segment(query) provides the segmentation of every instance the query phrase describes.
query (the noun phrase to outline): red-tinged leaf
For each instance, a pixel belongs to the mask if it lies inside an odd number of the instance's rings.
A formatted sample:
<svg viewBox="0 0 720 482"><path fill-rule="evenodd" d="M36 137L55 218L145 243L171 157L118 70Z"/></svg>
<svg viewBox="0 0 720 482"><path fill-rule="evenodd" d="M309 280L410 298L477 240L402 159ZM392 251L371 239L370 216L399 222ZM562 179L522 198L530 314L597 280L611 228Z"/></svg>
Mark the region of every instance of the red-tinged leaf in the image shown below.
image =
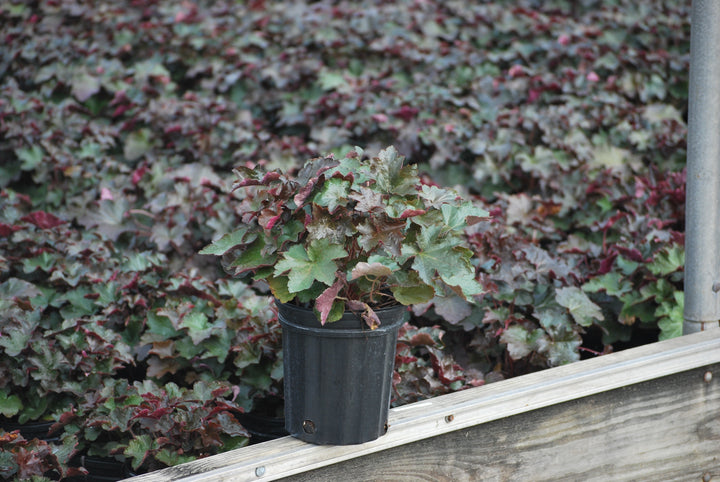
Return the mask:
<svg viewBox="0 0 720 482"><path fill-rule="evenodd" d="M265 224L265 229L270 230L273 228L276 223L280 220L281 216L282 215L277 215L269 218Z"/></svg>
<svg viewBox="0 0 720 482"><path fill-rule="evenodd" d="M0 223L0 236L4 237L8 237L9 236L14 232L23 228L19 227L21 226L9 225L4 223Z"/></svg>
<svg viewBox="0 0 720 482"><path fill-rule="evenodd" d="M373 310L368 306L366 310L363 312L362 317L363 319L371 330L375 330L379 327L381 323L377 315L374 310Z"/></svg>
<svg viewBox="0 0 720 482"><path fill-rule="evenodd" d="M134 171L131 178L133 185L137 185L142 179L145 174L148 170L147 166L145 165L144 165Z"/></svg>
<svg viewBox="0 0 720 482"><path fill-rule="evenodd" d="M405 105L400 108L399 110L394 112L393 115L407 122L411 120L416 117L419 112L420 111L416 108Z"/></svg>
<svg viewBox="0 0 720 482"><path fill-rule="evenodd" d="M461 372L461 368L450 360L441 360L441 354L430 348L429 352L433 368L439 380L445 385L449 385L452 383L463 379Z"/></svg>
<svg viewBox="0 0 720 482"><path fill-rule="evenodd" d="M633 248L629 248L621 246L615 246L615 249L624 257L632 261L642 263L646 262L641 253L638 249Z"/></svg>
<svg viewBox="0 0 720 482"><path fill-rule="evenodd" d="M59 430L63 427L70 423L71 423L77 419L77 414L76 416L77 408L71 408L70 410L62 413L59 418L57 422L52 425L49 430L49 434L52 434Z"/></svg>
<svg viewBox="0 0 720 482"><path fill-rule="evenodd" d="M33 310L33 308L32 304L29 300L16 297L14 297L13 300L18 308L28 312Z"/></svg>
<svg viewBox="0 0 720 482"><path fill-rule="evenodd" d="M262 186L263 185L268 185L273 182L278 180L281 179L281 174L277 171L272 171L265 174L264 175L261 181Z"/></svg>
<svg viewBox="0 0 720 482"><path fill-rule="evenodd" d="M303 205L308 198L311 194L316 184L316 179L311 179L300 191L299 193L295 195L293 199L296 205L299 206Z"/></svg>
<svg viewBox="0 0 720 482"><path fill-rule="evenodd" d="M405 219L416 216L425 214L428 211L424 210L420 210L408 209L401 214L400 219Z"/></svg>
<svg viewBox="0 0 720 482"><path fill-rule="evenodd" d="M615 225L615 223L621 219L628 217L628 214L623 212L619 212L613 216L609 219L607 221L603 227L602 228L603 230L607 230L611 228Z"/></svg>
<svg viewBox="0 0 720 482"><path fill-rule="evenodd" d="M351 276L351 281L365 276L371 276L377 278L386 277L392 275L392 269L378 262L369 263L365 262L360 262L352 269Z"/></svg>
<svg viewBox="0 0 720 482"><path fill-rule="evenodd" d="M147 418L151 419L158 420L173 411L173 409L169 407L163 407L153 410L149 409L145 409L139 410L135 416L133 416L131 420L142 418Z"/></svg>
<svg viewBox="0 0 720 482"><path fill-rule="evenodd" d="M411 346L417 346L421 345L430 346L434 346L435 342L430 334L421 332L416 334L411 338L409 342Z"/></svg>
<svg viewBox="0 0 720 482"><path fill-rule="evenodd" d="M611 270L614 263L618 255L618 252L614 252L605 258L601 260L600 265L598 269L598 274L602 275L607 273Z"/></svg>
<svg viewBox="0 0 720 482"><path fill-rule="evenodd" d="M20 431L18 430L14 430L14 431L6 433L0 434L0 444L9 443L13 442L19 438L20 438Z"/></svg>
<svg viewBox="0 0 720 482"><path fill-rule="evenodd" d="M331 311L337 295L344 285L342 278L338 278L333 285L328 288L317 298L315 307L319 312L321 316L321 324L324 325L327 321L329 315Z"/></svg>
<svg viewBox="0 0 720 482"><path fill-rule="evenodd" d="M396 364L410 364L414 363L418 361L418 358L413 356L405 356L397 355L395 359Z"/></svg>
<svg viewBox="0 0 720 482"><path fill-rule="evenodd" d="M122 115L127 111L132 108L132 105L131 105L125 104L127 105L122 105L117 107L113 112L111 115L113 118L118 117Z"/></svg>
<svg viewBox="0 0 720 482"><path fill-rule="evenodd" d="M65 471L64 476L68 478L82 477L85 478L89 473L87 469L83 467L70 467Z"/></svg>
<svg viewBox="0 0 720 482"><path fill-rule="evenodd" d="M372 308L366 303L355 300L348 300L346 303L349 309L355 312L361 312L360 316L365 322L371 330L375 330L379 327L381 323L378 316Z"/></svg>
<svg viewBox="0 0 720 482"><path fill-rule="evenodd" d="M21 218L22 221L29 222L42 229L50 229L56 227L65 223L66 221L62 220L51 214L43 211L35 211Z"/></svg>

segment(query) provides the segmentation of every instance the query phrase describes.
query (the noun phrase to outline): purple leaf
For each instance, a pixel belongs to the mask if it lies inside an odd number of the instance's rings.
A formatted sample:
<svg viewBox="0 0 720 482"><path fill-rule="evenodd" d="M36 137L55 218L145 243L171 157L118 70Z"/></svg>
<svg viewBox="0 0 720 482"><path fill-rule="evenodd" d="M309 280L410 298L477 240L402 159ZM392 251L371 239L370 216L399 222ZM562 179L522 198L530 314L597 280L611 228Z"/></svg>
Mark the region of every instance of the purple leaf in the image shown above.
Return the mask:
<svg viewBox="0 0 720 482"><path fill-rule="evenodd" d="M315 307L321 313L321 324L324 325L327 321L329 315L331 311L337 295L344 283L342 279L338 278L333 285L328 288L317 298Z"/></svg>

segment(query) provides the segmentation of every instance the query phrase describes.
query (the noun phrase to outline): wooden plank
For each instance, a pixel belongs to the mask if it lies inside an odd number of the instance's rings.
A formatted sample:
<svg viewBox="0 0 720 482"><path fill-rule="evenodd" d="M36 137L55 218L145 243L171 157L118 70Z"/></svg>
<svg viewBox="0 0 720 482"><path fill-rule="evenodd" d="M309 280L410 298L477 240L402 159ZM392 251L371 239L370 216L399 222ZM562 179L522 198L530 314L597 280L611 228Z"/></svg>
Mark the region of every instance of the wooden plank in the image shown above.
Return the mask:
<svg viewBox="0 0 720 482"><path fill-rule="evenodd" d="M720 331L715 330L689 335L551 369L476 388L471 389L404 406L391 410L388 433L378 440L355 446L316 446L288 437L244 448L133 478L133 482L181 480L187 481L273 480L407 445L425 439L439 440L439 436L450 432L467 433L469 428L521 414L660 378L720 363Z"/></svg>
<svg viewBox="0 0 720 482"><path fill-rule="evenodd" d="M335 482L340 480L409 482L418 480L431 481L661 481L716 480L720 473L720 364L709 368L705 367L551 406L390 449L290 477L289 482ZM708 369L715 374L713 382L706 383L703 378Z"/></svg>

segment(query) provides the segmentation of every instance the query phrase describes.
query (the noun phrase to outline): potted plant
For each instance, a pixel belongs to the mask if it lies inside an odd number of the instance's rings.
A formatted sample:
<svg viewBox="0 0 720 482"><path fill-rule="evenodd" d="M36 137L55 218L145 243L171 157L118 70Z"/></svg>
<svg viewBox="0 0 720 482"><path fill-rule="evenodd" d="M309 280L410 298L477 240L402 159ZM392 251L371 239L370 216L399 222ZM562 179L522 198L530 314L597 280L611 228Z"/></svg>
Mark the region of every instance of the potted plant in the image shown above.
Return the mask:
<svg viewBox="0 0 720 482"><path fill-rule="evenodd" d="M454 191L422 182L414 165L408 164L392 145L371 159L364 159L362 150L357 148L338 160L331 156L310 159L294 177L279 171L264 172L261 168L237 167L235 189L245 188L239 209L243 221L239 228L204 248L201 253L223 256L223 265L235 275L252 275L255 280L265 281L275 297L283 332L285 405L286 428L291 435L313 443L352 444L373 440L385 432L390 396L393 361L398 330L405 318L406 305L426 302L437 296L458 296L469 300L482 292L464 235L466 226L487 216L487 212L462 198Z"/></svg>

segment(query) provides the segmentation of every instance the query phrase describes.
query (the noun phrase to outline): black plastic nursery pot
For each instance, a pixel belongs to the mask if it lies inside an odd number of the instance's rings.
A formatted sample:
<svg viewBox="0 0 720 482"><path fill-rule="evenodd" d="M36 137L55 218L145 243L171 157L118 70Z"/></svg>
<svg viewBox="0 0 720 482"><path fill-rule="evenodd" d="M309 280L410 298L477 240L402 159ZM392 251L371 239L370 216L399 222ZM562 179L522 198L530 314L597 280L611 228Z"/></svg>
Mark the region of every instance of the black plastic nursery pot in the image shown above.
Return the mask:
<svg viewBox="0 0 720 482"><path fill-rule="evenodd" d="M376 311L382 325L373 331L354 313L346 312L341 320L322 326L313 311L288 304L278 304L279 316L283 331L284 382L285 404L285 426L290 435L310 443L341 445L359 444L376 439L386 432L392 385L392 378L398 331L404 320L405 306L398 306Z"/></svg>

